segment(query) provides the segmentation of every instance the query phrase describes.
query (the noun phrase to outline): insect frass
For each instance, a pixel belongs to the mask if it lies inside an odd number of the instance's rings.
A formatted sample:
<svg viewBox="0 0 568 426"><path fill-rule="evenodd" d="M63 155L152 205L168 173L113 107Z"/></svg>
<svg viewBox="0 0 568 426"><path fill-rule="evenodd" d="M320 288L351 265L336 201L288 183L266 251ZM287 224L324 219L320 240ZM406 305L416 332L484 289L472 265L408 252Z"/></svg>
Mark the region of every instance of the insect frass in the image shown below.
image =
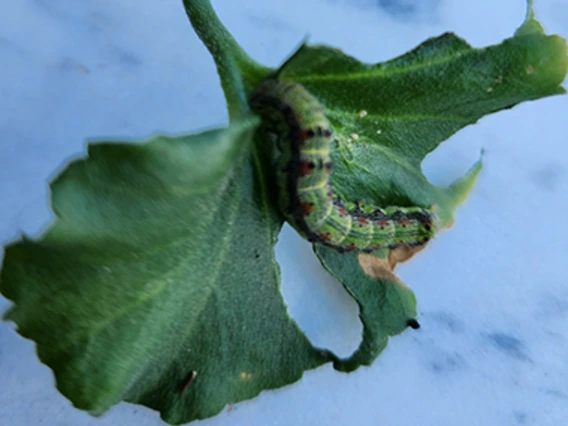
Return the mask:
<svg viewBox="0 0 568 426"><path fill-rule="evenodd" d="M300 234L311 242L324 244L340 251L360 251L371 252L385 248L395 248L401 245L417 246L426 244L435 233L434 215L431 210L419 207L351 207L334 195L330 183L332 164L330 154L330 144L333 134L322 105L300 84L269 79L259 85L252 94L250 101L252 110L261 116L266 130L276 136L277 147L280 151L277 169L280 207L286 219Z"/></svg>

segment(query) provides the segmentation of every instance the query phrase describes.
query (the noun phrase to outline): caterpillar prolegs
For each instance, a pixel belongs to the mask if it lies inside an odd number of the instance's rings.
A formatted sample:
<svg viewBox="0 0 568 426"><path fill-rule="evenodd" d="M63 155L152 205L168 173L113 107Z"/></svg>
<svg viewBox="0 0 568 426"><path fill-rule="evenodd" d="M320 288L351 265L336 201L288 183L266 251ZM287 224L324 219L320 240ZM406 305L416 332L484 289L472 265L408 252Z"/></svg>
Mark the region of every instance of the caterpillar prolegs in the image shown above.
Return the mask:
<svg viewBox="0 0 568 426"><path fill-rule="evenodd" d="M330 183L332 164L330 154L330 145L333 135L322 105L300 84L269 79L259 85L251 95L250 104L253 111L260 115L268 131L275 135L280 154L277 167L280 207L287 221L304 237L313 242L321 243L341 251L360 251L371 252L384 248L395 248L401 245L418 246L427 243L434 233L434 215L431 210L418 207L387 207L383 208L350 206L334 196Z"/></svg>

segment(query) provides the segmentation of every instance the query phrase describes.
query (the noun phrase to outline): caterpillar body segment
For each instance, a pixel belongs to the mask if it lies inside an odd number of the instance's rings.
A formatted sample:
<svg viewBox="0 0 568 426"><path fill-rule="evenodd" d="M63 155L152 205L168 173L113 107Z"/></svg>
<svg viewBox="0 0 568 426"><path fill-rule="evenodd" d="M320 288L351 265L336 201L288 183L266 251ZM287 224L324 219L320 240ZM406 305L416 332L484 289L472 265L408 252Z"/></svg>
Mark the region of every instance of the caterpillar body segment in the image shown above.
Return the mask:
<svg viewBox="0 0 568 426"><path fill-rule="evenodd" d="M332 168L330 145L333 135L322 105L300 84L269 79L257 86L250 99L250 104L253 111L260 115L268 131L275 135L279 155L277 163L277 180L279 188L279 205L286 219L302 236L313 242L321 243L341 251L361 251L370 252L386 248L395 248L401 245L417 246L427 243L435 232L434 215L431 210L419 207L366 207L362 208L345 203L333 194L330 179Z"/></svg>

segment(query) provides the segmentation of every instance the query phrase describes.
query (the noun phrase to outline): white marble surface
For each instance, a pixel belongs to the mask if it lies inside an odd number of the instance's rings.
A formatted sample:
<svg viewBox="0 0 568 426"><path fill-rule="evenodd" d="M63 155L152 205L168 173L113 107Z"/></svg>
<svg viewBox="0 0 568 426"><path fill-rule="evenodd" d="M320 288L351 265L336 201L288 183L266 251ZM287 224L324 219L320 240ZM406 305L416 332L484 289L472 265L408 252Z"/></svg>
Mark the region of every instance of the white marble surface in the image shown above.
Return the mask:
<svg viewBox="0 0 568 426"><path fill-rule="evenodd" d="M335 373L329 365L307 373L299 383L239 404L202 424L213 425L352 425L418 426L563 425L568 417L568 285L567 280L568 230L565 217L568 206L568 149L566 130L568 95L528 103L483 119L478 125L463 130L424 162L424 170L434 183L445 184L464 173L486 147L485 168L469 200L458 211L456 226L433 241L429 249L398 270L401 276L417 293L422 329L395 338L374 365L349 375ZM223 99L212 61L187 22L180 0L145 1L133 0L25 0L3 3L0 22L0 242L14 240L20 230L35 236L50 220L47 181L67 159L83 155L86 138L145 138L156 133L190 132L226 123ZM365 61L380 61L400 54L427 38L450 29L477 46L495 43L512 34L524 17L523 0L433 0L413 11L387 0L219 0L213 2L224 22L255 59L274 66L309 32L312 41L335 45ZM99 420L75 409L54 389L51 371L37 361L33 344L17 336L11 323L0 323L0 426L160 425L158 414L143 407L121 403ZM338 284L324 273L308 245L286 228L276 251L282 264L284 293L292 314L314 343L347 355L357 346L361 330L355 306ZM568 37L568 0L536 0L536 13L548 32ZM1 312L10 304L0 297Z"/></svg>

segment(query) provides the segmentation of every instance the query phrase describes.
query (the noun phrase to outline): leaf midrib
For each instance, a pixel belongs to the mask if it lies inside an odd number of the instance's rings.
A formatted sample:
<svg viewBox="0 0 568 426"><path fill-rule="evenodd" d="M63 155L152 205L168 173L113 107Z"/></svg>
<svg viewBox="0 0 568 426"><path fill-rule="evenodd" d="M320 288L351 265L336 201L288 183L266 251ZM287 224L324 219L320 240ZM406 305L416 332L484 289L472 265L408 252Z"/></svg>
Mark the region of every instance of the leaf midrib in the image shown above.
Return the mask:
<svg viewBox="0 0 568 426"><path fill-rule="evenodd" d="M448 121L460 123L467 122L467 118L461 116L443 115L412 114L380 115L382 114L370 113L368 111L364 118L360 117L357 112L349 112L339 109L329 109L326 113L327 116L336 116L348 118L349 120L353 121L353 119L358 120L366 120L373 119L392 122L397 121ZM370 125L370 123L365 123L365 125ZM380 126L380 123L376 124Z"/></svg>
<svg viewBox="0 0 568 426"><path fill-rule="evenodd" d="M352 80L378 78L390 78L396 75L400 75L410 73L424 69L444 65L456 59L466 57L470 55L485 50L483 49L476 49L469 47L468 51L464 50L451 55L446 56L434 61L430 61L426 63L415 63L411 65L403 66L389 67L389 62L384 63L382 67L378 67L375 65L366 65L369 67L367 71L351 72L347 74L327 74L298 76L294 76L294 81L299 82L321 81Z"/></svg>

